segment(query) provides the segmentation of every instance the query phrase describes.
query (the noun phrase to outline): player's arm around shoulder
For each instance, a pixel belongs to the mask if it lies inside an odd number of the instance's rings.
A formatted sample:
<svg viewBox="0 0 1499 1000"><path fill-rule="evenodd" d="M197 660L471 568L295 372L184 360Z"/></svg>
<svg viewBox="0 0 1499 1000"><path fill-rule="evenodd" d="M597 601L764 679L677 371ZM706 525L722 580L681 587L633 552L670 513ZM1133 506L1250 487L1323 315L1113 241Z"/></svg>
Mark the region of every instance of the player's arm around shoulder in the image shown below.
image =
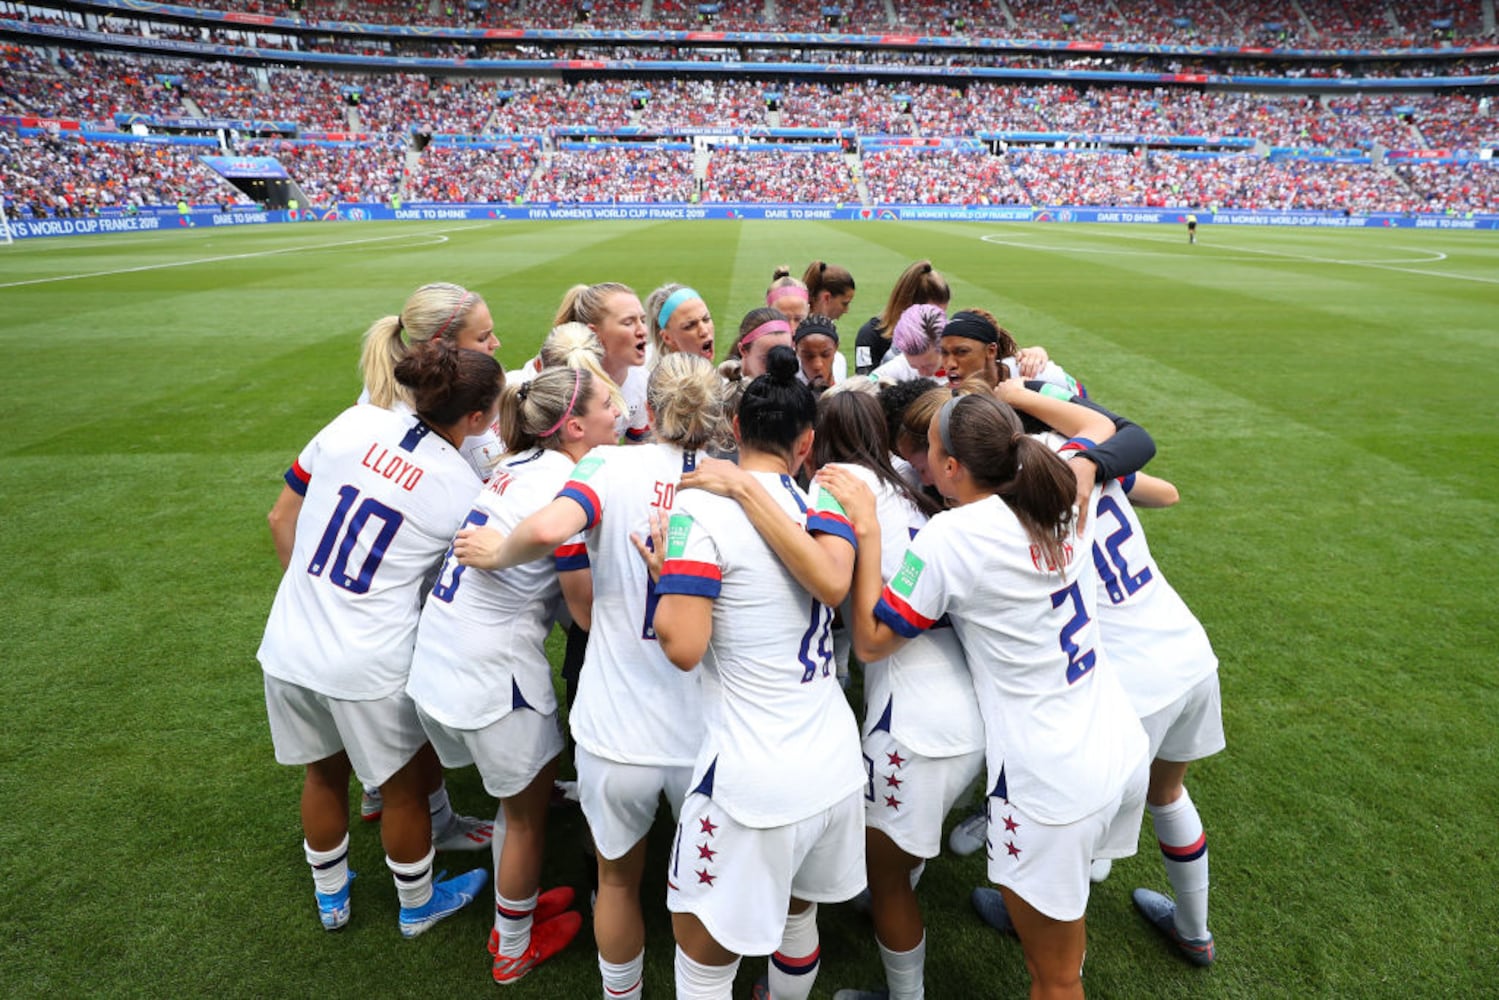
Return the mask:
<svg viewBox="0 0 1499 1000"><path fill-rule="evenodd" d="M637 548L655 576L658 599L653 624L659 646L670 662L680 670L690 671L700 663L707 650L713 631L713 604L722 589L721 555L709 530L694 517L692 501L679 495L677 505L664 528L658 516L652 516L652 547L637 541Z"/></svg>

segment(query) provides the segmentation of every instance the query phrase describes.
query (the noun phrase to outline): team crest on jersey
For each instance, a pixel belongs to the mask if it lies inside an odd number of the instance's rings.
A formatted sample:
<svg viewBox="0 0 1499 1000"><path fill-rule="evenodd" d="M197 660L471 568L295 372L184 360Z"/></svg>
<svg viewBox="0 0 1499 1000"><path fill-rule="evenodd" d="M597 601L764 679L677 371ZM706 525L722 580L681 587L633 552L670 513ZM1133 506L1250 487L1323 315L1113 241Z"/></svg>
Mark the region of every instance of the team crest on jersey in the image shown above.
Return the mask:
<svg viewBox="0 0 1499 1000"><path fill-rule="evenodd" d="M668 529L668 535L667 558L679 558L685 554L687 540L692 528L694 521L691 515L685 514L673 514L670 519Z"/></svg>
<svg viewBox="0 0 1499 1000"><path fill-rule="evenodd" d="M586 482L591 476L603 463L604 459L594 456L584 458L578 462L569 477L571 481Z"/></svg>
<svg viewBox="0 0 1499 1000"><path fill-rule="evenodd" d="M901 567L892 579L889 586L895 592L903 597L909 598L925 566L924 561L909 550L905 554Z"/></svg>

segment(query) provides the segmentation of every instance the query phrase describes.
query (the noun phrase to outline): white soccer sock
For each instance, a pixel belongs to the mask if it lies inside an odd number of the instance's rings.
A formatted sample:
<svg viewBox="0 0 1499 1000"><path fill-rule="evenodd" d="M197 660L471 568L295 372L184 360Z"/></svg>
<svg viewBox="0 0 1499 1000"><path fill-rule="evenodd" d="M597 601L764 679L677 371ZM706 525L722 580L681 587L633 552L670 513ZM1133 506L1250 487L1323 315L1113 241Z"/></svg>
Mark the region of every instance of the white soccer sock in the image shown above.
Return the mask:
<svg viewBox="0 0 1499 1000"><path fill-rule="evenodd" d="M675 951L675 979L677 1000L731 1000L733 983L740 963L737 958L731 964L723 966L708 966L697 963L685 954L679 945Z"/></svg>
<svg viewBox="0 0 1499 1000"><path fill-rule="evenodd" d="M640 953L628 962L617 964L607 962L601 955L598 959L603 987L603 997L607 1000L638 1000L642 997L644 949Z"/></svg>
<svg viewBox="0 0 1499 1000"><path fill-rule="evenodd" d="M1181 795L1176 801L1164 806L1149 806L1168 877L1174 891L1176 906L1175 922L1178 932L1186 939L1203 940L1209 937L1207 922L1209 879L1209 864L1205 833L1198 813L1184 787Z"/></svg>
<svg viewBox="0 0 1499 1000"><path fill-rule="evenodd" d="M318 892L329 894L339 891L349 879L347 861L349 845L349 837L347 832L341 843L331 850L321 852L313 850L304 838L304 851L306 859L312 870L312 875Z"/></svg>
<svg viewBox="0 0 1499 1000"><path fill-rule="evenodd" d="M444 781L437 790L429 795L429 809L434 837L439 835L454 821L455 817Z"/></svg>
<svg viewBox="0 0 1499 1000"><path fill-rule="evenodd" d="M922 859L918 863L910 872L909 877L911 886L914 890L917 887L926 867L926 860Z"/></svg>
<svg viewBox="0 0 1499 1000"><path fill-rule="evenodd" d="M429 853L420 861L409 863L396 862L387 855L386 862L392 873L401 908L413 908L425 905L431 898L433 893L432 878L432 863L435 857L435 850L429 849Z"/></svg>
<svg viewBox="0 0 1499 1000"><path fill-rule="evenodd" d="M499 935L498 948L500 956L514 958L523 955L530 943L534 912L536 908L538 896L534 891L526 900L513 900L502 897L497 892L495 925Z"/></svg>
<svg viewBox="0 0 1499 1000"><path fill-rule="evenodd" d="M816 979L820 961L819 935L816 920L818 906L813 904L800 914L788 915L780 946L770 959L768 977L771 997L775 1000L806 1000Z"/></svg>
<svg viewBox="0 0 1499 1000"><path fill-rule="evenodd" d="M888 949L881 943L877 942L885 974L890 1000L924 1000L924 965L926 950L926 939L924 933L921 942L914 948L905 952L895 952Z"/></svg>

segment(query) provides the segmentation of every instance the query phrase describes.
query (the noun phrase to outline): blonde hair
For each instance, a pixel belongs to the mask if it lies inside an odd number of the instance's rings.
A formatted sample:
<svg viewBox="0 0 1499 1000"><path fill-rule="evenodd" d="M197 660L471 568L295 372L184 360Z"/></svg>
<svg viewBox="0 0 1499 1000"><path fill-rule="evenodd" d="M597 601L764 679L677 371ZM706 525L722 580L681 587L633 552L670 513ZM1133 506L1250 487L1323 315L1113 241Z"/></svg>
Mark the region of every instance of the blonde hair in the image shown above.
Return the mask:
<svg viewBox="0 0 1499 1000"><path fill-rule="evenodd" d="M659 324L659 314L664 304L676 291L691 287L675 282L669 282L651 292L644 303L649 339L658 358L670 352L664 341L663 332Z"/></svg>
<svg viewBox="0 0 1499 1000"><path fill-rule="evenodd" d="M525 383L507 386L500 397L499 421L506 450L517 452L539 447L553 451L562 444L562 426L568 416L583 415L593 392L593 375L584 368L553 367L544 369L533 379Z"/></svg>
<svg viewBox="0 0 1499 1000"><path fill-rule="evenodd" d="M605 302L610 296L620 293L635 295L634 289L619 282L605 282L592 285L577 284L567 290L551 323L555 327L570 322L578 322L590 327L603 320Z"/></svg>
<svg viewBox="0 0 1499 1000"><path fill-rule="evenodd" d="M646 397L654 415L652 427L654 438L690 451L712 446L724 446L732 439L718 372L712 363L697 355L675 352L659 357L649 379Z"/></svg>
<svg viewBox="0 0 1499 1000"><path fill-rule="evenodd" d="M458 333L475 307L485 300L478 294L453 283L437 282L421 286L407 299L399 315L382 317L369 327L363 336L360 369L370 402L383 408L389 408L399 402L412 405L411 393L395 379L395 365L407 354L412 343L439 340L455 347Z"/></svg>
<svg viewBox="0 0 1499 1000"><path fill-rule="evenodd" d="M620 389L602 368L605 354L602 344L592 330L579 322L566 322L553 328L537 353L542 370L555 367L582 368L595 378L603 380L607 385L611 401L621 413L627 412L628 406Z"/></svg>

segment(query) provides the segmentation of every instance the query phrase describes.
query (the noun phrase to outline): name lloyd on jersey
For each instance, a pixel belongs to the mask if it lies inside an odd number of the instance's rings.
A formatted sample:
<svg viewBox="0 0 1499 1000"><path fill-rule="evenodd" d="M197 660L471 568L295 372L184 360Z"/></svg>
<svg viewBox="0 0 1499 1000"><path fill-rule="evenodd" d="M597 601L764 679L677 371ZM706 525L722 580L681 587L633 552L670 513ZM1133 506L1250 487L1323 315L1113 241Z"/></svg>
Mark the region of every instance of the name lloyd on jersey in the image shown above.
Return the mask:
<svg viewBox="0 0 1499 1000"><path fill-rule="evenodd" d="M1040 547L1033 544L1030 548L1030 554L1034 567L1039 571L1043 571L1043 557L1044 559L1044 572L1050 573L1059 572L1064 567L1072 563L1074 552L1071 542L1063 542L1063 567L1058 567L1049 557L1045 557Z"/></svg>
<svg viewBox="0 0 1499 1000"><path fill-rule="evenodd" d="M423 470L399 455L390 453L388 449L376 443L371 445L363 459L361 464L384 478L395 482L408 492L414 489L424 474ZM378 448L379 454L375 455Z"/></svg>

